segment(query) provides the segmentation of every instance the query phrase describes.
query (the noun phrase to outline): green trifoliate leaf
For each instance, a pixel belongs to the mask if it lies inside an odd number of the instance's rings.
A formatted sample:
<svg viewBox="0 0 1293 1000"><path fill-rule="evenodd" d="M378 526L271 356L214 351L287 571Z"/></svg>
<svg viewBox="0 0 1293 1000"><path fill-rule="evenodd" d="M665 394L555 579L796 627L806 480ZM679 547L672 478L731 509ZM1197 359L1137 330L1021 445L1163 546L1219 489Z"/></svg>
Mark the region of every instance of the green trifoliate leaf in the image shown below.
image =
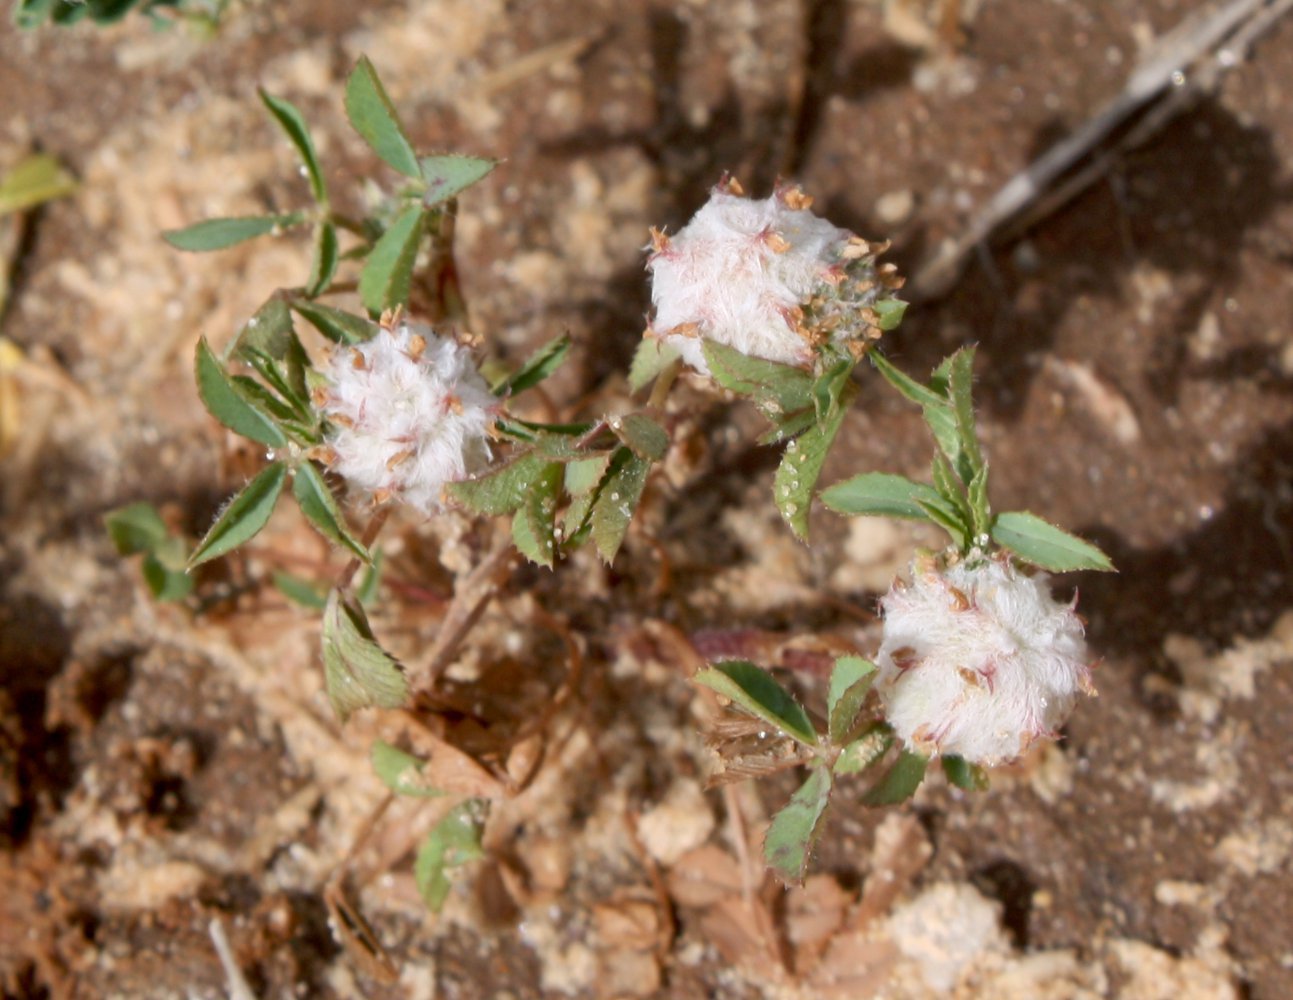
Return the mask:
<svg viewBox="0 0 1293 1000"><path fill-rule="evenodd" d="M882 759L894 742L890 727L886 723L878 721L866 727L860 735L846 746L836 760L832 771L837 775L849 775L863 772Z"/></svg>
<svg viewBox="0 0 1293 1000"><path fill-rule="evenodd" d="M615 436L636 455L641 458L653 461L658 461L664 458L670 443L668 433L656 421L642 413L631 413L620 417L611 418L608 423Z"/></svg>
<svg viewBox="0 0 1293 1000"><path fill-rule="evenodd" d="M800 369L770 361L749 357L730 347L706 339L702 345L703 355L714 379L721 386L740 395L752 398L760 407L773 416L788 414L813 404L814 379L810 374Z"/></svg>
<svg viewBox="0 0 1293 1000"><path fill-rule="evenodd" d="M469 510L479 514L492 515L510 514L519 509L528 495L531 486L548 463L544 457L534 452L529 452L515 458L501 468L480 477L448 484L447 489L450 496Z"/></svg>
<svg viewBox="0 0 1293 1000"><path fill-rule="evenodd" d="M0 178L0 216L31 208L51 200L74 193L77 188L77 181L54 157L47 154L34 154L24 159Z"/></svg>
<svg viewBox="0 0 1293 1000"><path fill-rule="evenodd" d="M367 319L330 306L302 299L293 299L290 304L292 308L324 336L333 342L344 345L356 345L371 339L377 332L379 328L377 324Z"/></svg>
<svg viewBox="0 0 1293 1000"><path fill-rule="evenodd" d="M515 395L543 381L559 368L567 356L570 346L570 339L568 335L563 335L546 343L527 359L520 369L506 378L493 389L496 395L503 396Z"/></svg>
<svg viewBox="0 0 1293 1000"><path fill-rule="evenodd" d="M108 513L104 518L105 527L118 553L123 556L152 551L164 542L168 535L168 530L158 511L152 504L141 501L124 506Z"/></svg>
<svg viewBox="0 0 1293 1000"><path fill-rule="evenodd" d="M941 766L949 782L955 786L967 791L983 791L989 787L989 779L986 770L978 765L970 763L960 756L954 755L944 755L941 759Z"/></svg>
<svg viewBox="0 0 1293 1000"><path fill-rule="evenodd" d="M909 480L901 476L883 473L864 473L829 487L819 495L828 508L840 514L890 517L917 520L928 520L928 514L919 504L939 501L939 494L929 486Z"/></svg>
<svg viewBox="0 0 1293 1000"><path fill-rule="evenodd" d="M898 804L910 798L919 786L924 776L928 763L928 758L908 750L903 750L895 762L886 773L863 797L862 801L869 806L880 806Z"/></svg>
<svg viewBox="0 0 1293 1000"><path fill-rule="evenodd" d="M271 575L274 586L288 599L310 610L321 611L325 609L327 602L327 593L325 589L299 577L283 572L276 572Z"/></svg>
<svg viewBox="0 0 1293 1000"><path fill-rule="evenodd" d="M272 448L279 448L287 444L287 438L273 418L249 398L247 391L229 375L211 350L204 337L198 341L195 359L195 377L200 398L211 415L227 428L243 436Z"/></svg>
<svg viewBox="0 0 1293 1000"><path fill-rule="evenodd" d="M1062 530L1029 512L1008 512L1000 514L994 519L991 536L996 543L1009 550L1024 561L1053 572L1088 569L1109 572L1114 571L1114 566L1108 556L1095 546Z"/></svg>
<svg viewBox="0 0 1293 1000"><path fill-rule="evenodd" d="M344 103L348 118L355 129L380 158L393 168L411 178L421 179L421 172L417 156L400 121L394 106L380 81L370 60L363 55L348 79Z"/></svg>
<svg viewBox="0 0 1293 1000"><path fill-rule="evenodd" d="M362 607L335 587L329 594L323 617L322 648L328 697L340 721L344 723L353 712L367 707L400 708L407 702L409 684L399 663L385 652L375 640Z"/></svg>
<svg viewBox="0 0 1293 1000"><path fill-rule="evenodd" d="M424 762L418 758L383 741L376 740L371 751L371 760L374 771L382 782L392 791L399 795L418 798L431 798L444 796L443 791L428 784L423 774Z"/></svg>
<svg viewBox="0 0 1293 1000"><path fill-rule="evenodd" d="M425 212L420 206L412 205L402 210L374 246L362 269L359 282L359 295L366 309L375 316L389 309L407 304L413 268L425 227Z"/></svg>
<svg viewBox="0 0 1293 1000"><path fill-rule="evenodd" d="M601 558L608 564L613 561L624 539L643 492L651 465L648 459L640 458L626 448L618 452L609 477L596 496L590 518L592 537Z"/></svg>
<svg viewBox="0 0 1293 1000"><path fill-rule="evenodd" d="M783 517L799 539L807 541L809 527L808 520L812 497L829 449L842 425L848 405L857 391L847 383L843 388L843 397L828 415L800 436L787 443L774 480L774 500Z"/></svg>
<svg viewBox="0 0 1293 1000"><path fill-rule="evenodd" d="M831 676L827 703L829 736L832 742L838 745L848 737L854 728L858 714L871 688L877 669L873 663L858 656L842 656L837 659Z"/></svg>
<svg viewBox="0 0 1293 1000"><path fill-rule="evenodd" d="M679 363L679 355L676 349L656 337L644 337L637 349L631 364L628 380L631 392L637 392L656 378L667 369Z"/></svg>
<svg viewBox="0 0 1293 1000"><path fill-rule="evenodd" d="M302 223L305 217L301 212L269 216L222 218L207 220L181 229L165 231L161 235L172 246L183 251L198 252L212 251L226 248L259 236L270 234Z"/></svg>
<svg viewBox="0 0 1293 1000"><path fill-rule="evenodd" d="M336 228L332 222L325 221L316 226L313 254L310 274L306 287L306 295L311 298L317 297L327 291L335 275L339 259L339 246Z"/></svg>
<svg viewBox="0 0 1293 1000"><path fill-rule="evenodd" d="M750 714L805 745L814 746L818 744L818 737L806 712L790 694L784 690L768 672L747 661L725 660L697 672L695 681L708 687L727 698Z"/></svg>
<svg viewBox="0 0 1293 1000"><path fill-rule="evenodd" d="M320 533L331 542L346 549L365 562L371 561L371 555L364 546L350 531L336 499L319 470L308 460L297 466L294 477L293 492L303 514Z"/></svg>
<svg viewBox="0 0 1293 1000"><path fill-rule="evenodd" d="M426 187L422 203L429 208L456 196L462 191L483 179L499 164L497 160L476 157L465 155L450 154L424 157L419 160L419 170Z"/></svg>
<svg viewBox="0 0 1293 1000"><path fill-rule="evenodd" d="M312 195L317 204L327 205L328 198L314 143L304 119L297 108L287 100L273 97L261 88L258 92L262 101L290 140L300 156L308 177Z"/></svg>
<svg viewBox="0 0 1293 1000"><path fill-rule="evenodd" d="M189 568L218 557L245 543L257 534L267 523L281 492L288 471L285 462L274 462L255 477L228 504L189 558Z"/></svg>
<svg viewBox="0 0 1293 1000"><path fill-rule="evenodd" d="M415 859L414 876L420 894L430 910L438 913L451 890L450 871L484 856L481 840L488 801L480 799L468 799L451 810L430 832L421 846Z"/></svg>
<svg viewBox="0 0 1293 1000"><path fill-rule="evenodd" d="M819 836L832 788L832 774L824 766L813 769L806 781L792 797L787 805L774 816L765 836L764 849L765 862L785 884L801 884L812 849Z"/></svg>

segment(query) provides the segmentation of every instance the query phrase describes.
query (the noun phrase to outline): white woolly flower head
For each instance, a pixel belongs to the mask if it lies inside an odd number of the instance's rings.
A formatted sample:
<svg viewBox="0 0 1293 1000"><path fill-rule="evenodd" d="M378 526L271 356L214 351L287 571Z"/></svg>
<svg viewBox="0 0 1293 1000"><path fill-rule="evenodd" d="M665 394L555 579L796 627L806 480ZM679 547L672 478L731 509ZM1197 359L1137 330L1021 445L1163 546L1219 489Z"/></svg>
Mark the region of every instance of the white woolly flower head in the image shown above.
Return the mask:
<svg viewBox="0 0 1293 1000"><path fill-rule="evenodd" d="M882 250L807 210L813 201L798 188L780 187L770 198L756 200L744 197L735 182L725 181L714 189L708 202L672 238L653 230L653 251L647 266L651 272L654 318L648 332L679 351L686 364L708 375L700 338L713 340L750 356L802 367L810 367L817 349L828 341L857 354L859 346L880 335L872 305L900 283L890 266L877 270L873 257Z"/></svg>
<svg viewBox="0 0 1293 1000"><path fill-rule="evenodd" d="M1073 708L1079 693L1093 694L1082 620L1072 605L1053 600L1045 573L1025 574L1004 553L989 558L974 554L952 565L933 557L919 558L913 566L911 582L897 581L881 602L884 620L883 642L877 658L879 678L876 686L889 723L908 748L927 755L953 754L989 767L1019 757L1037 737L1054 738Z"/></svg>
<svg viewBox="0 0 1293 1000"><path fill-rule="evenodd" d="M370 341L334 352L324 371L330 385L317 399L334 430L329 439L332 469L348 480L372 493L379 501L393 497L428 515L439 508L442 489L445 483L460 480L486 466L490 457L488 437L500 404L481 376L469 350L451 338L438 336L429 326L402 321L392 328L382 327Z"/></svg>

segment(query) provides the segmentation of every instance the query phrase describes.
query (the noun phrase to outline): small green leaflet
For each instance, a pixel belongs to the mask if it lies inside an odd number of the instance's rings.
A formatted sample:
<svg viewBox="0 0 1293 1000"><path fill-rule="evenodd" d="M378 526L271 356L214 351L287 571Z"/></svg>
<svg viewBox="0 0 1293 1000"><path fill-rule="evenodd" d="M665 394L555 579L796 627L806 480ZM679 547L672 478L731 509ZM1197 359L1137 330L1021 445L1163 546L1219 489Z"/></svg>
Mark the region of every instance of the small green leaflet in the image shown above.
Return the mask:
<svg viewBox="0 0 1293 1000"><path fill-rule="evenodd" d="M468 509L478 514L497 515L513 513L523 504L532 483L547 463L544 457L534 452L529 452L515 458L503 467L474 479L464 480L448 484L449 495Z"/></svg>
<svg viewBox="0 0 1293 1000"><path fill-rule="evenodd" d="M904 749L885 775L863 796L862 802L869 806L880 806L897 804L907 800L913 795L923 779L928 763L927 757Z"/></svg>
<svg viewBox="0 0 1293 1000"><path fill-rule="evenodd" d="M551 375L564 361L568 353L571 342L567 334L549 341L532 354L517 371L505 379L493 389L495 394L501 396L512 396L538 384Z"/></svg>
<svg viewBox="0 0 1293 1000"><path fill-rule="evenodd" d="M145 555L141 566L143 577L154 599L165 602L182 601L193 591L194 580L185 570L187 552L184 541L177 537L169 537L157 549Z"/></svg>
<svg viewBox="0 0 1293 1000"><path fill-rule="evenodd" d="M643 492L651 465L648 459L641 458L625 448L619 451L613 464L613 470L598 493L594 502L590 521L593 540L600 556L608 564L613 561L624 539Z"/></svg>
<svg viewBox="0 0 1293 1000"><path fill-rule="evenodd" d="M293 322L287 304L275 295L265 302L242 328L234 344L233 353L244 360L249 360L248 353L257 352L275 360L283 360L288 354L293 334Z"/></svg>
<svg viewBox="0 0 1293 1000"><path fill-rule="evenodd" d="M272 582L279 591L290 600L310 610L321 611L325 609L327 601L326 591L299 577L281 571L272 573Z"/></svg>
<svg viewBox="0 0 1293 1000"><path fill-rule="evenodd" d="M989 786L989 781L987 773L981 766L971 763L956 755L946 755L941 758L941 766L949 782L955 786L967 791L979 791L986 790Z"/></svg>
<svg viewBox="0 0 1293 1000"><path fill-rule="evenodd" d="M394 106L378 77L375 69L367 56L362 56L348 78L344 103L348 118L355 129L380 158L393 168L411 178L421 179L421 172L416 154L399 119Z"/></svg>
<svg viewBox="0 0 1293 1000"><path fill-rule="evenodd" d="M961 461L957 463L957 472L967 487L985 465L978 441L975 426L972 393L975 346L970 346L958 350L951 357L949 373L949 394L956 423L961 452Z"/></svg>
<svg viewBox="0 0 1293 1000"><path fill-rule="evenodd" d="M856 391L850 383L841 387L843 396L822 420L797 438L788 442L774 480L774 500L783 517L801 542L807 540L809 528L808 520L813 493L829 450L842 425L848 406Z"/></svg>
<svg viewBox="0 0 1293 1000"><path fill-rule="evenodd" d="M890 298L877 301L872 307L877 315L879 328L883 331L888 332L897 328L901 323L906 311L908 303L904 301Z"/></svg>
<svg viewBox="0 0 1293 1000"><path fill-rule="evenodd" d="M279 448L287 444L287 437L272 418L255 405L248 397L247 392L229 376L210 348L204 337L198 343L195 358L195 377L200 398L211 415L227 428L243 436L272 448Z"/></svg>
<svg viewBox="0 0 1293 1000"><path fill-rule="evenodd" d="M152 504L141 501L111 511L104 518L105 527L118 553L123 556L152 551L166 539L168 531L159 513Z"/></svg>
<svg viewBox="0 0 1293 1000"><path fill-rule="evenodd" d="M893 741L890 727L881 720L867 726L860 735L846 746L838 756L833 768L833 773L837 775L848 775L863 772L881 760L892 745Z"/></svg>
<svg viewBox="0 0 1293 1000"><path fill-rule="evenodd" d="M497 160L455 154L424 156L419 162L419 170L426 187L422 203L429 208L454 197L489 174L498 164Z"/></svg>
<svg viewBox="0 0 1293 1000"><path fill-rule="evenodd" d="M286 100L269 95L265 90L258 89L260 99L283 130L299 154L306 170L313 198L320 205L327 206L328 198L313 140L303 117L295 106Z"/></svg>
<svg viewBox="0 0 1293 1000"><path fill-rule="evenodd" d="M0 216L25 210L54 199L75 193L78 181L53 157L47 154L37 153L22 160L0 179Z"/></svg>
<svg viewBox="0 0 1293 1000"><path fill-rule="evenodd" d="M557 497L561 488L564 470L560 463L553 462L546 465L539 471L531 485L521 507L513 517L513 537L519 551L534 563L549 568L553 568L555 547L554 524Z"/></svg>
<svg viewBox="0 0 1293 1000"><path fill-rule="evenodd" d="M284 462L274 462L259 474L231 500L189 558L188 565L190 569L202 563L220 556L245 543L257 534L268 522L286 479L287 467Z"/></svg>
<svg viewBox="0 0 1293 1000"><path fill-rule="evenodd" d="M658 461L664 458L670 443L668 433L654 420L641 413L631 413L620 417L611 418L608 423L612 431L621 442L640 458L653 461Z"/></svg>
<svg viewBox="0 0 1293 1000"><path fill-rule="evenodd" d="M996 515L991 532L992 539L1024 561L1053 572L1088 569L1109 572L1116 571L1108 556L1095 546L1062 530L1029 512L1009 512Z"/></svg>
<svg viewBox="0 0 1293 1000"><path fill-rule="evenodd" d="M330 306L312 302L304 299L294 298L290 304L292 309L304 318L329 340L344 345L353 345L365 342L377 333L379 326L367 319Z"/></svg>
<svg viewBox="0 0 1293 1000"><path fill-rule="evenodd" d="M419 798L431 798L444 796L444 792L428 784L423 776L424 762L418 758L383 741L377 739L372 746L371 760L374 771L382 782L396 794Z"/></svg>
<svg viewBox="0 0 1293 1000"><path fill-rule="evenodd" d="M693 680L710 688L727 698L750 714L808 746L817 746L817 735L805 710L773 678L770 673L747 661L725 659L697 672Z"/></svg>
<svg viewBox="0 0 1293 1000"><path fill-rule="evenodd" d="M400 708L407 702L408 684L401 666L381 648L375 640L362 607L335 587L329 594L322 625L322 648L328 697L340 721L344 723L354 711L367 707Z"/></svg>
<svg viewBox="0 0 1293 1000"><path fill-rule="evenodd" d="M764 847L765 862L785 884L801 884L812 848L819 836L832 789L832 774L825 766L812 769L808 778L783 809L774 816L765 836Z"/></svg>
<svg viewBox="0 0 1293 1000"><path fill-rule="evenodd" d="M366 563L371 560L370 553L350 531L338 503L319 470L310 461L304 461L295 469L293 492L303 514L320 533L331 542L347 549Z"/></svg>
<svg viewBox="0 0 1293 1000"><path fill-rule="evenodd" d="M314 247L310 275L306 288L306 296L313 299L327 291L335 275L339 259L339 244L335 225L329 221L323 221L316 227Z"/></svg>
<svg viewBox="0 0 1293 1000"><path fill-rule="evenodd" d="M424 230L424 211L419 205L406 207L398 214L370 252L361 272L359 283L360 299L371 314L378 315L388 309L407 304L413 267Z"/></svg>
<svg viewBox="0 0 1293 1000"><path fill-rule="evenodd" d="M252 217L219 218L204 221L181 229L165 231L161 235L172 246L182 251L203 252L223 249L256 237L273 233L300 224L306 218L301 212L287 214Z"/></svg>
<svg viewBox="0 0 1293 1000"><path fill-rule="evenodd" d="M814 380L810 374L798 368L748 356L725 345L705 339L702 346L704 357L714 379L720 385L740 395L752 398L760 407L773 416L788 414L812 405Z"/></svg>
<svg viewBox="0 0 1293 1000"><path fill-rule="evenodd" d="M901 476L884 473L863 473L829 487L819 495L829 509L841 514L859 516L879 516L920 520L927 520L928 516L921 503L937 503L940 498L936 491L924 484L911 481Z"/></svg>
<svg viewBox="0 0 1293 1000"><path fill-rule="evenodd" d="M646 336L640 343L632 361L628 378L631 391L636 392L643 388L667 369L679 362L679 355L676 349L655 337Z"/></svg>
<svg viewBox="0 0 1293 1000"><path fill-rule="evenodd" d="M439 912L451 888L448 872L465 864L480 859L484 854L480 839L489 802L482 799L467 799L449 811L431 830L421 846L415 859L414 872L415 882L424 901L431 911Z"/></svg>
<svg viewBox="0 0 1293 1000"><path fill-rule="evenodd" d="M837 659L831 676L827 703L828 715L828 729L830 740L837 745L843 743L853 730L859 713L875 678L877 668L872 662L856 656L842 656Z"/></svg>

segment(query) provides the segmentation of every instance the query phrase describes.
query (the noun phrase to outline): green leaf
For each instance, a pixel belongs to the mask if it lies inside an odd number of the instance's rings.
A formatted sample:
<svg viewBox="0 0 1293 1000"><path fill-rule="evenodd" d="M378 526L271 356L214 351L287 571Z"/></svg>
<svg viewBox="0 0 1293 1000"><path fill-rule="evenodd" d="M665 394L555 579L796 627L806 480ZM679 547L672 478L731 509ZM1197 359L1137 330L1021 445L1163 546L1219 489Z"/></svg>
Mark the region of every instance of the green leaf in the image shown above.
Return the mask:
<svg viewBox="0 0 1293 1000"><path fill-rule="evenodd" d="M783 809L774 816L765 836L764 847L765 862L785 884L801 884L812 849L821 832L822 824L832 789L832 774L827 768L819 767L811 771L808 778Z"/></svg>
<svg viewBox="0 0 1293 1000"><path fill-rule="evenodd" d="M381 740L375 740L371 752L371 761L374 771L382 782L392 791L399 795L417 798L430 798L441 797L446 793L428 784L423 774L424 761Z"/></svg>
<svg viewBox="0 0 1293 1000"><path fill-rule="evenodd" d="M331 542L347 549L366 563L371 561L371 555L361 542L351 533L334 495L319 471L312 462L304 461L295 470L293 492L303 514L320 533Z"/></svg>
<svg viewBox="0 0 1293 1000"><path fill-rule="evenodd" d="M257 534L268 522L286 479L287 467L284 462L274 462L268 466L245 486L227 505L189 558L189 568L218 557L245 543Z"/></svg>
<svg viewBox="0 0 1293 1000"><path fill-rule="evenodd" d="M541 382L551 375L564 361L568 353L571 342L567 334L549 341L530 356L522 366L493 389L496 395L503 396L515 395Z"/></svg>
<svg viewBox="0 0 1293 1000"><path fill-rule="evenodd" d="M250 400L245 390L232 379L215 356L205 338L199 338L195 359L195 377L200 398L211 415L227 428L243 436L272 448L279 448L287 445L287 438L272 418Z"/></svg>
<svg viewBox="0 0 1293 1000"><path fill-rule="evenodd" d="M882 759L894 742L890 727L882 721L877 721L866 727L861 734L847 745L836 759L833 770L836 775L849 775L863 772Z"/></svg>
<svg viewBox="0 0 1293 1000"><path fill-rule="evenodd" d="M1108 556L1095 546L1062 530L1029 512L1009 512L996 515L991 532L992 539L1024 561L1053 572L1088 569L1109 572L1114 571L1114 566Z"/></svg>
<svg viewBox="0 0 1293 1000"><path fill-rule="evenodd" d="M379 593L382 575L383 555L381 548L371 550L372 557L371 561L365 570L356 591L356 597L362 606L367 607L371 605Z"/></svg>
<svg viewBox="0 0 1293 1000"><path fill-rule="evenodd" d="M730 347L705 339L702 344L703 354L712 376L718 384L740 395L752 398L766 411L773 415L788 414L813 404L814 379L810 374L798 368L762 359L749 357Z"/></svg>
<svg viewBox="0 0 1293 1000"><path fill-rule="evenodd" d="M423 198L423 205L430 207L453 198L466 188L480 181L498 165L498 160L456 154L425 156L419 162L420 174L427 186Z"/></svg>
<svg viewBox="0 0 1293 1000"><path fill-rule="evenodd" d="M119 555L125 556L146 552L151 552L164 542L168 535L168 530L159 513L152 504L140 501L114 510L105 515L104 521L107 532Z"/></svg>
<svg viewBox="0 0 1293 1000"><path fill-rule="evenodd" d="M324 221L317 226L315 233L315 241L310 274L306 288L306 295L311 298L317 297L327 291L335 275L339 259L339 247L336 227L330 221Z"/></svg>
<svg viewBox="0 0 1293 1000"><path fill-rule="evenodd" d="M976 545L981 536L988 535L992 524L991 513L987 492L988 465L985 461L969 484L967 492L972 519L972 529Z"/></svg>
<svg viewBox="0 0 1293 1000"><path fill-rule="evenodd" d="M163 602L178 602L188 597L193 590L194 584L193 578L181 569L177 569L167 563L172 560L162 558L158 553L150 552L144 556L141 568L144 579L154 599ZM184 545L181 539L171 537L168 542L183 564Z"/></svg>
<svg viewBox="0 0 1293 1000"><path fill-rule="evenodd" d="M488 802L482 799L468 799L451 809L431 830L421 846L415 859L414 876L419 893L430 910L437 913L443 905L452 887L448 872L485 856L481 841Z"/></svg>
<svg viewBox="0 0 1293 1000"><path fill-rule="evenodd" d="M931 475L935 490L946 507L954 512L958 523L962 524L968 537L972 530L973 515L960 478L942 451L934 453L932 462Z"/></svg>
<svg viewBox="0 0 1293 1000"><path fill-rule="evenodd" d="M0 216L25 210L54 199L75 193L78 185L76 179L51 155L38 153L29 156L22 160L0 179Z"/></svg>
<svg viewBox="0 0 1293 1000"><path fill-rule="evenodd" d="M791 695L782 688L768 672L747 661L725 659L697 672L693 680L716 691L751 714L807 746L817 746L818 737L806 712Z"/></svg>
<svg viewBox="0 0 1293 1000"><path fill-rule="evenodd" d="M972 394L975 348L971 346L956 351L952 356L949 374L949 393L957 428L960 447L964 460L956 469L967 486L979 472L984 463L976 432Z"/></svg>
<svg viewBox="0 0 1293 1000"><path fill-rule="evenodd" d="M326 338L336 343L346 345L357 345L370 339L378 332L378 325L367 319L330 306L301 299L293 299L290 304L291 308L317 329Z"/></svg>
<svg viewBox="0 0 1293 1000"><path fill-rule="evenodd" d="M609 420L609 426L616 437L636 455L641 458L656 461L663 459L670 444L668 433L654 420L642 413L631 413Z"/></svg>
<svg viewBox="0 0 1293 1000"><path fill-rule="evenodd" d="M396 306L407 304L413 268L424 229L424 211L420 206L412 205L402 210L374 246L362 269L359 282L360 299L371 314L379 314Z"/></svg>
<svg viewBox="0 0 1293 1000"><path fill-rule="evenodd" d="M269 216L220 218L208 220L180 229L164 231L161 236L171 245L180 250L194 252L212 251L229 247L256 237L276 232L300 224L304 219L302 212Z"/></svg>
<svg viewBox="0 0 1293 1000"><path fill-rule="evenodd" d="M590 458L571 461L565 464L564 481L565 490L572 496L581 496L592 492L603 481L611 460L611 453L607 452Z"/></svg>
<svg viewBox="0 0 1293 1000"><path fill-rule="evenodd" d="M416 154L399 119L394 106L381 83L371 61L363 55L348 78L344 102L347 115L353 127L381 159L394 169L412 178L421 179L421 172Z"/></svg>
<svg viewBox="0 0 1293 1000"><path fill-rule="evenodd" d="M643 388L667 369L679 363L679 353L675 348L654 337L644 337L637 348L632 361L628 378L631 391L636 392Z"/></svg>
<svg viewBox="0 0 1293 1000"><path fill-rule="evenodd" d="M815 410L819 421L833 414L841 399L845 386L856 364L850 359L841 359L824 372L813 384L813 398Z"/></svg>
<svg viewBox="0 0 1293 1000"><path fill-rule="evenodd" d="M257 353L274 360L283 360L288 354L294 334L293 323L289 308L283 300L274 295L264 303L242 328L234 344L233 353L244 360L250 360L250 356Z"/></svg>
<svg viewBox="0 0 1293 1000"><path fill-rule="evenodd" d="M827 417L787 444L774 480L774 500L780 512L797 537L806 542L809 528L808 520L812 497L829 449L842 425L848 406L856 391L852 385L844 385L844 397Z"/></svg>
<svg viewBox="0 0 1293 1000"><path fill-rule="evenodd" d="M310 610L321 611L326 608L328 593L311 582L290 574L280 571L272 573L272 583L288 599Z"/></svg>
<svg viewBox="0 0 1293 1000"><path fill-rule="evenodd" d="M515 514L513 522L513 538L522 554L535 563L549 568L553 568L555 547L554 528L556 502L563 480L563 466L556 461L544 466L538 473L530 486L521 509Z"/></svg>
<svg viewBox="0 0 1293 1000"><path fill-rule="evenodd" d="M295 147L306 170L313 198L318 204L326 206L329 201L315 147L306 122L296 107L286 100L271 96L264 89L258 89L260 98Z"/></svg>
<svg viewBox="0 0 1293 1000"><path fill-rule="evenodd" d="M919 504L939 501L939 496L932 488L897 475L876 472L861 474L827 488L819 495L826 506L837 513L848 515L879 516L928 521L928 514Z"/></svg>
<svg viewBox="0 0 1293 1000"><path fill-rule="evenodd" d="M876 313L878 318L877 324L881 330L887 332L897 328L903 320L908 304L905 300L891 299L882 299L874 303L872 307Z"/></svg>
<svg viewBox="0 0 1293 1000"><path fill-rule="evenodd" d="M957 755L945 755L940 758L944 773L951 784L966 791L983 791L989 787L989 779L986 770L980 766L969 762Z"/></svg>
<svg viewBox="0 0 1293 1000"><path fill-rule="evenodd" d="M591 530L594 543L602 559L608 564L613 561L623 541L642 495L651 465L651 461L639 457L626 449L621 449L612 465L612 470L606 482L598 493L591 514Z"/></svg>
<svg viewBox="0 0 1293 1000"><path fill-rule="evenodd" d="M329 594L322 625L322 648L328 697L340 721L344 723L354 711L368 707L399 708L406 704L408 697L408 683L400 664L385 652L375 640L362 607L336 587Z"/></svg>
<svg viewBox="0 0 1293 1000"><path fill-rule="evenodd" d="M878 350L871 350L867 355L885 378L901 395L922 407L923 416L938 446L950 460L957 463L961 448L957 420L952 406L947 398L908 376L896 367Z"/></svg>
<svg viewBox="0 0 1293 1000"><path fill-rule="evenodd" d="M963 551L967 549L971 536L971 526L964 521L959 513L940 496L936 502L918 501L927 518L947 531L956 547Z"/></svg>
<svg viewBox="0 0 1293 1000"><path fill-rule="evenodd" d="M928 762L928 758L908 750L903 750L895 762L882 778L866 792L862 800L866 806L880 806L898 804L910 798L919 786L924 776Z"/></svg>
<svg viewBox="0 0 1293 1000"><path fill-rule="evenodd" d="M448 483L447 489L450 496L472 512L489 515L510 514L519 509L528 495L530 487L548 463L544 457L534 452L526 452L497 470L477 478Z"/></svg>
<svg viewBox="0 0 1293 1000"><path fill-rule="evenodd" d="M849 736L853 729L859 712L871 688L877 669L871 661L855 656L837 657L830 681L827 705L829 738L833 743L840 744Z"/></svg>

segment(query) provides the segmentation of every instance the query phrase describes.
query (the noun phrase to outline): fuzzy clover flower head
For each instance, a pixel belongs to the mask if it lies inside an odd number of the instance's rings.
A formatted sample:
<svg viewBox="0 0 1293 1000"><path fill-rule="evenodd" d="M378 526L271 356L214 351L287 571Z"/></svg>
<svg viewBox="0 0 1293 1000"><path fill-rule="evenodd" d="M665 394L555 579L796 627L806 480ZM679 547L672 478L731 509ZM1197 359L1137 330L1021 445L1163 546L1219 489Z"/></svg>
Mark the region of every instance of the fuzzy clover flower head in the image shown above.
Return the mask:
<svg viewBox="0 0 1293 1000"><path fill-rule="evenodd" d="M489 437L500 404L478 371L469 349L450 338L436 335L429 326L402 321L390 326L384 324L370 341L332 353L324 372L329 383L315 398L333 429L328 439L330 466L340 475L371 493L376 500L398 499L426 515L440 509L443 485L462 479L482 469L490 460Z"/></svg>
<svg viewBox="0 0 1293 1000"><path fill-rule="evenodd" d="M702 352L701 338L709 339L753 357L810 368L818 350L828 342L859 357L865 344L880 335L874 304L902 284L891 264L876 268L875 257L886 245L875 246L809 211L812 200L796 187L779 187L771 197L761 200L746 198L735 181L724 180L686 226L671 238L653 229L652 253L647 265L652 274L653 321L647 332L677 350L688 365L704 374L710 374Z"/></svg>
<svg viewBox="0 0 1293 1000"><path fill-rule="evenodd" d="M881 602L884 620L883 642L877 658L879 677L876 687L890 725L908 748L926 755L956 754L973 763L990 766L1016 759L1039 737L1054 738L1074 707L1079 694L1093 694L1082 620L1071 603L1063 605L1052 598L1046 573L1025 574L1004 554L988 557L974 554L950 566L934 556L921 558L913 565L911 582L897 581Z"/></svg>

